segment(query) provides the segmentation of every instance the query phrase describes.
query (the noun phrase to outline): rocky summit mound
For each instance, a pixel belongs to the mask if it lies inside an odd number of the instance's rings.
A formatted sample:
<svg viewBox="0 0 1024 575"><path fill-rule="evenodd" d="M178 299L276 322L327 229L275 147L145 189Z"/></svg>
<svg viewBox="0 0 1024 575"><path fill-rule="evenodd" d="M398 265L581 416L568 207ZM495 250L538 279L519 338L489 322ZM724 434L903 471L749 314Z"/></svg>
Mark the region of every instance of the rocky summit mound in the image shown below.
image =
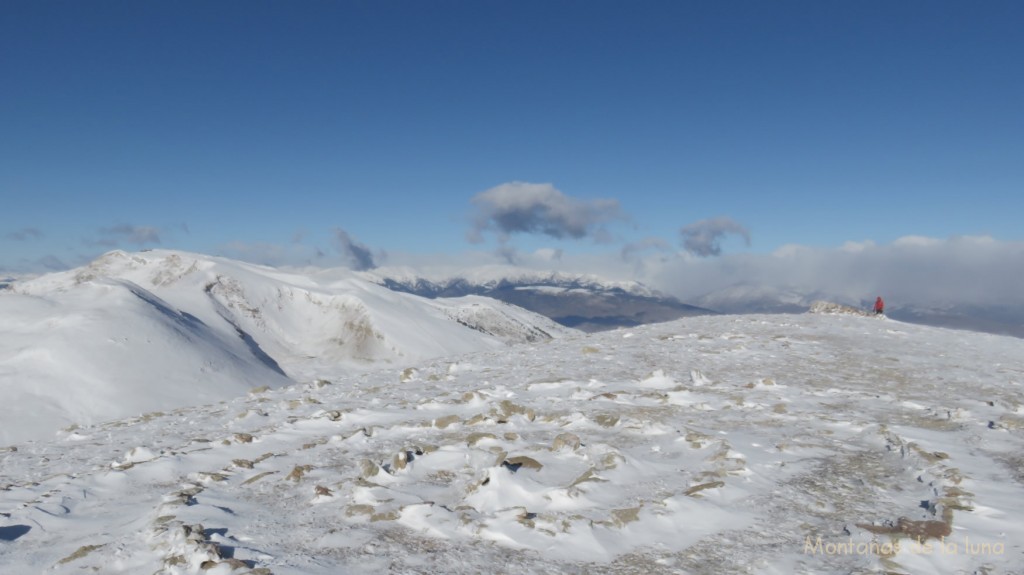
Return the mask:
<svg viewBox="0 0 1024 575"><path fill-rule="evenodd" d="M863 316L874 316L875 314L861 309L850 306L824 301L814 301L809 308L809 313L824 314L839 314Z"/></svg>

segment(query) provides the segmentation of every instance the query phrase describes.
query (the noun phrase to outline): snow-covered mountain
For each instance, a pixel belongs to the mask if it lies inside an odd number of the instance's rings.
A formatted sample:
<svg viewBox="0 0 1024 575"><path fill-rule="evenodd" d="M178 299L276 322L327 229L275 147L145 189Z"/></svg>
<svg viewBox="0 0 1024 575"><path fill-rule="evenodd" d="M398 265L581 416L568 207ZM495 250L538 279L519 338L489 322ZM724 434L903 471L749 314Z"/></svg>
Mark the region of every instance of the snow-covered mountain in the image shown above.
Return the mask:
<svg viewBox="0 0 1024 575"><path fill-rule="evenodd" d="M327 367L317 378L212 404L80 427L45 441L0 444L0 573L316 575L398 573L677 574L1022 573L1024 551L1024 378L1020 339L929 327L849 314L792 314L694 317L633 328L529 342L345 375ZM190 319L170 311L164 329L187 331ZM111 293L129 301L140 298L120 283ZM80 297L97 297L107 280ZM90 358L76 357L68 372Z"/></svg>
<svg viewBox="0 0 1024 575"><path fill-rule="evenodd" d="M254 387L277 387L327 371L332 374L374 368L384 364L413 364L428 358L465 353L561 336L572 331L531 312L482 297L430 300L389 290L346 270L326 270L313 275L287 272L215 257L163 250L139 253L111 252L84 267L16 282L0 293L0 402L11 408L0 429L0 444L74 423L85 423L237 397Z"/></svg>
<svg viewBox="0 0 1024 575"><path fill-rule="evenodd" d="M380 268L363 274L366 278L394 290L430 298L467 296L471 294L489 297L530 310L550 318L563 325L590 332L673 320L681 318L716 313L709 310L686 304L637 282L629 281L612 281L592 275L533 271L507 266L484 266L446 277L429 279L408 270Z"/></svg>

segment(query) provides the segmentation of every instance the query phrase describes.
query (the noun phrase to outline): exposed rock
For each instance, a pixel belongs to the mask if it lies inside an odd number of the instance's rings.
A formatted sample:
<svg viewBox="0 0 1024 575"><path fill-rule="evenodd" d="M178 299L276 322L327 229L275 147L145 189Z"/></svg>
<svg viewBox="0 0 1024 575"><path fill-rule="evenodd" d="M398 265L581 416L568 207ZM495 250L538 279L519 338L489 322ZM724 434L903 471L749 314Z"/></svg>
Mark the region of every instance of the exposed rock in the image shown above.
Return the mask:
<svg viewBox="0 0 1024 575"><path fill-rule="evenodd" d="M528 469L539 470L544 466L534 459L526 456L517 456L515 457L508 458L503 461L502 466L506 467L512 471L515 472L524 467Z"/></svg>
<svg viewBox="0 0 1024 575"><path fill-rule="evenodd" d="M639 513L642 507L638 506L636 507L621 509L615 509L611 511L612 520L614 525L620 528L631 522L635 522L639 520Z"/></svg>
<svg viewBox="0 0 1024 575"><path fill-rule="evenodd" d="M808 311L811 313L822 314L839 314L865 316L872 316L873 314L863 310L849 306L825 301L814 301L811 305Z"/></svg>
<svg viewBox="0 0 1024 575"><path fill-rule="evenodd" d="M439 429L444 429L448 427L461 421L458 415L448 415L434 420L433 425Z"/></svg>
<svg viewBox="0 0 1024 575"><path fill-rule="evenodd" d="M551 448L552 451L557 451L566 448L571 450L575 450L579 448L581 444L580 438L575 434L566 432L558 435L553 441Z"/></svg>
<svg viewBox="0 0 1024 575"><path fill-rule="evenodd" d="M87 545L80 547L72 554L62 559L57 563L60 565L65 564L82 558L88 555L92 552L106 546L104 545Z"/></svg>
<svg viewBox="0 0 1024 575"><path fill-rule="evenodd" d="M683 494L687 496L692 496L701 491L708 489L720 488L725 486L725 483L722 481L714 481L696 485L689 488Z"/></svg>
<svg viewBox="0 0 1024 575"><path fill-rule="evenodd" d="M356 504L350 505L346 508L346 516L351 517L358 515L366 515L368 516L373 514L374 509L371 505L363 504Z"/></svg>
<svg viewBox="0 0 1024 575"><path fill-rule="evenodd" d="M360 477L364 479L368 479L377 475L380 471L380 467L372 461L368 459L362 459L359 463Z"/></svg>
<svg viewBox="0 0 1024 575"><path fill-rule="evenodd" d="M299 465L295 466L286 479L298 482L304 477L304 475L314 468L310 465Z"/></svg>
<svg viewBox="0 0 1024 575"><path fill-rule="evenodd" d="M393 474L394 471L403 470L407 467L407 465L410 460L409 453L405 451L401 451L393 456L390 470Z"/></svg>
<svg viewBox="0 0 1024 575"><path fill-rule="evenodd" d="M905 517L900 517L895 524L877 525L858 523L856 526L876 534L883 534L904 535L912 539L923 540L930 538L939 539L949 536L952 531L951 525L945 521L931 520L912 520Z"/></svg>
<svg viewBox="0 0 1024 575"><path fill-rule="evenodd" d="M509 400L503 400L499 406L501 415L503 415L505 420L514 415L522 415L530 421L534 421L536 417L535 411L531 408L527 408L514 403Z"/></svg>
<svg viewBox="0 0 1024 575"><path fill-rule="evenodd" d="M267 471L256 475L244 481L243 481L241 485L248 485L256 482L270 475L276 474L278 471Z"/></svg>
<svg viewBox="0 0 1024 575"><path fill-rule="evenodd" d="M491 440L496 440L497 436L491 433L481 432L474 432L469 434L467 438L467 444L470 446L474 446L481 441L490 439Z"/></svg>

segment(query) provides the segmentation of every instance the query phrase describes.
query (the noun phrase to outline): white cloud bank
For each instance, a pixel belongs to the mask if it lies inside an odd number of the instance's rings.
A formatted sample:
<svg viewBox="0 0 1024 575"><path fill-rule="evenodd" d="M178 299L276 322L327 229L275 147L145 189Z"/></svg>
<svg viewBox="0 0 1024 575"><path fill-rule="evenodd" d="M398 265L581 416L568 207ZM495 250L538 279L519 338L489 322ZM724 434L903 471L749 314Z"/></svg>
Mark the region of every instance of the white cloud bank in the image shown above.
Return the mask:
<svg viewBox="0 0 1024 575"><path fill-rule="evenodd" d="M1024 242L999 241L987 236L961 236L947 239L905 237L886 245L879 245L872 242L848 243L838 248L814 248L792 245L782 247L771 254L735 254L707 260L676 258L656 265L648 263L649 276L641 280L685 300L740 284L770 287L787 287L807 292L820 292L844 296L854 301L882 295L891 300L924 304L948 303L993 305L1024 305Z"/></svg>
<svg viewBox="0 0 1024 575"><path fill-rule="evenodd" d="M640 246L630 250L600 254L581 254L561 250L558 258L551 258L551 249L517 253L515 264L522 268L594 274L613 280L636 280L687 302L735 286L783 289L811 294L820 293L855 301L872 300L879 294L896 305L934 305L939 304L1024 306L1024 242L1001 241L987 236L962 236L945 239L915 237L904 237L886 245L869 241L828 248L786 245L769 254L726 254L713 258L698 257L685 251L671 252L661 243ZM495 253L473 252L456 256L440 255L427 256L389 251L389 265L410 267L433 277L456 273L474 266L509 263L507 259Z"/></svg>

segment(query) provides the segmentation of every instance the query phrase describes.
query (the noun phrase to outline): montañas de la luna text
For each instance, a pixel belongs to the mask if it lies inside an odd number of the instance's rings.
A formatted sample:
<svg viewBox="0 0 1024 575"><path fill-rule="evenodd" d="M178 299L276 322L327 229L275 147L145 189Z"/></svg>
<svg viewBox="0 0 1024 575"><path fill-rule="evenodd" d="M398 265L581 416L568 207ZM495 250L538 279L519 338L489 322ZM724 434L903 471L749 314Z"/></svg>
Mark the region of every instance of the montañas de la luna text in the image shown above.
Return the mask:
<svg viewBox="0 0 1024 575"><path fill-rule="evenodd" d="M903 551L916 554L929 554L936 553L948 555L1004 555L1006 545L1002 542L972 542L966 535L962 541L955 541L944 537L938 540L919 539L908 541L855 541L851 538L846 541L834 542L824 542L820 536L815 539L807 537L804 544L804 554L813 555L866 555L893 556Z"/></svg>

